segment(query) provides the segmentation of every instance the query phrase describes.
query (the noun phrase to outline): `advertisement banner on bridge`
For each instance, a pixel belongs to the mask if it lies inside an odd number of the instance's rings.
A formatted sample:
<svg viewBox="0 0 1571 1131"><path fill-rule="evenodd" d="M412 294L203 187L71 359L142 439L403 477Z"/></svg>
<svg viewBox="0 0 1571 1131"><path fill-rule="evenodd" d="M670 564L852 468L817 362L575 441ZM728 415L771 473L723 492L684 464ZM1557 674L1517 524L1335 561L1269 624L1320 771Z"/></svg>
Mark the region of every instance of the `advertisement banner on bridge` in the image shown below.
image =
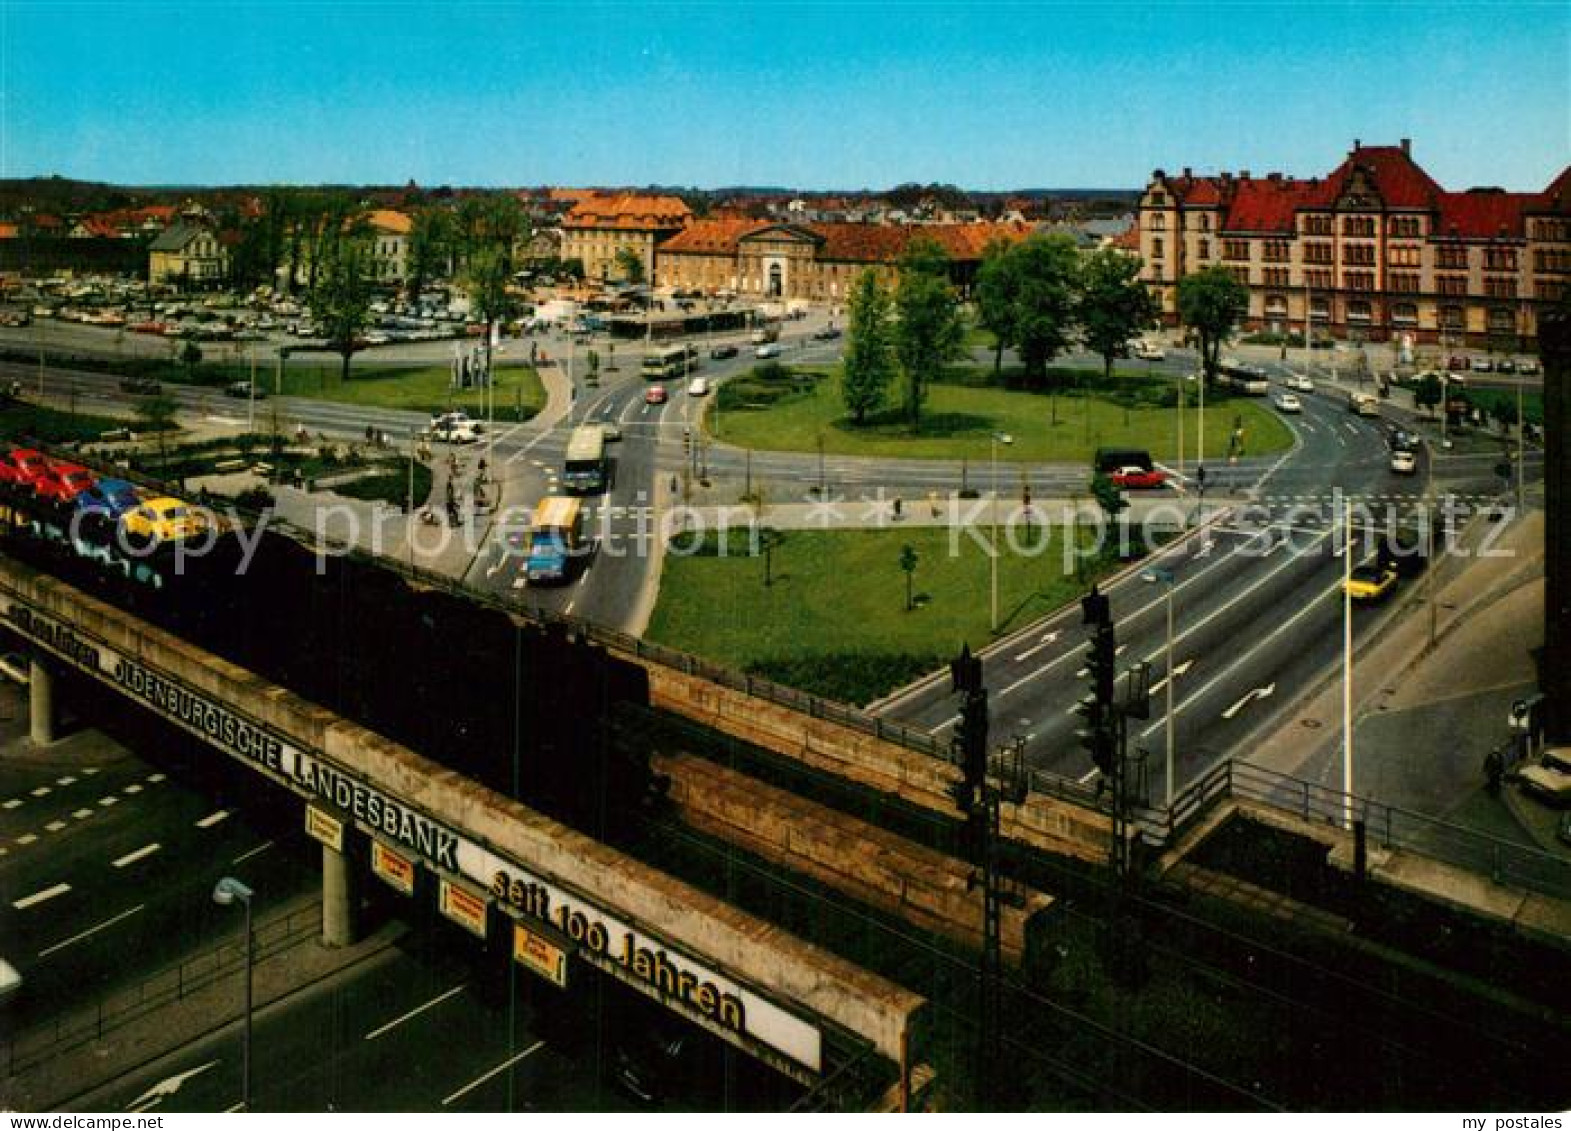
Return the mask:
<svg viewBox="0 0 1571 1131"><path fill-rule="evenodd" d="M405 895L413 894L415 883L415 866L413 862L393 850L381 842L373 839L371 843L371 866L374 873L391 887Z"/></svg>
<svg viewBox="0 0 1571 1131"><path fill-rule="evenodd" d="M439 906L443 915L474 933L478 937L484 939L487 934L487 918L488 904L485 899L448 880L442 880L440 884Z"/></svg>
<svg viewBox="0 0 1571 1131"><path fill-rule="evenodd" d="M568 951L547 937L542 931L529 929L521 924L514 924L514 957L522 965L564 990L567 985Z"/></svg>

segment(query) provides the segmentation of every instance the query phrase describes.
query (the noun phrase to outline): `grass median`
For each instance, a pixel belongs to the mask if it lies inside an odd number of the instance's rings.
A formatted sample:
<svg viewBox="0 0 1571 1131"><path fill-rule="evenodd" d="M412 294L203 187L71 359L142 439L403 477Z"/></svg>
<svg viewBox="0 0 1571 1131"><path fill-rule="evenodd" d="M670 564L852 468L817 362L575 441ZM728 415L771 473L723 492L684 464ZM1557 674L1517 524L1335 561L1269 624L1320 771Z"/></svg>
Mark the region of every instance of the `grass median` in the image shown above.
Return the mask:
<svg viewBox="0 0 1571 1131"><path fill-rule="evenodd" d="M990 642L990 560L985 550L989 529L910 528L850 531L790 530L774 532L767 563L762 548L765 537L750 542L746 531L732 531L723 546L716 533L674 540L663 565L660 598L648 630L649 638L726 665L842 701L864 704L949 661L965 642L975 649ZM1002 630L1008 631L1065 605L1116 565L1104 558L1084 557L1080 575L1062 528L1019 526L1012 547L1005 535L998 561L998 605ZM917 555L910 577L914 609L906 610L907 580L901 556L908 545Z"/></svg>
<svg viewBox="0 0 1571 1131"><path fill-rule="evenodd" d="M885 409L860 427L851 422L840 398L838 373L826 369L761 368L720 388L719 411L709 409L708 428L723 442L761 450L816 452L821 440L825 453L872 457L988 460L992 455L991 435L1008 434L1012 443L997 446L998 459L1019 462L1089 462L1098 447L1144 448L1164 463L1177 460L1178 412L1172 387L1139 375L1124 375L1122 386L1100 387L1092 376L1072 375L1078 386L1056 395L976 383L975 378L935 383L929 387L920 433L913 433L898 408ZM1291 429L1257 398L1209 398L1204 415L1207 459L1227 458L1235 429L1242 429L1243 457L1284 452L1293 442ZM1193 404L1184 410L1187 456L1193 460L1199 413Z"/></svg>

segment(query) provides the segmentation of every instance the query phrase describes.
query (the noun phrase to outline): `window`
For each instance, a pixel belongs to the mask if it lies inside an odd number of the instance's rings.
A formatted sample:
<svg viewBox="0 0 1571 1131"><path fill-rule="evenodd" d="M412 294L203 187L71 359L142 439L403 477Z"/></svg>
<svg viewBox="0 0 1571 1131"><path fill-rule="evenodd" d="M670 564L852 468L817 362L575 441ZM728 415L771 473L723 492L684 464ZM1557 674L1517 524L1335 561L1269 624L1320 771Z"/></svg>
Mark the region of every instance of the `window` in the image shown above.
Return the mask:
<svg viewBox="0 0 1571 1131"><path fill-rule="evenodd" d="M1375 233L1375 222L1373 217L1363 216L1351 216L1343 218L1342 233L1345 237L1372 237Z"/></svg>
<svg viewBox="0 0 1571 1131"><path fill-rule="evenodd" d="M1456 275L1442 275L1436 277L1436 289L1440 294L1458 296L1467 294L1467 277Z"/></svg>
<svg viewBox="0 0 1571 1131"><path fill-rule="evenodd" d="M1465 270L1467 266L1467 248L1460 246L1452 245L1438 247L1436 264L1440 269Z"/></svg>
<svg viewBox="0 0 1571 1131"><path fill-rule="evenodd" d="M1439 318L1441 327L1450 330L1460 330L1465 324L1463 307L1452 305L1440 307Z"/></svg>
<svg viewBox="0 0 1571 1131"><path fill-rule="evenodd" d="M1285 268L1266 268L1262 274L1264 285L1272 287L1290 287L1289 271Z"/></svg>
<svg viewBox="0 0 1571 1131"><path fill-rule="evenodd" d="M1354 271L1344 272L1344 284L1347 289L1355 291L1372 291L1374 287L1374 276L1372 272Z"/></svg>
<svg viewBox="0 0 1571 1131"><path fill-rule="evenodd" d="M1560 249L1539 249L1535 251L1534 262L1534 270L1541 273L1564 273L1571 272L1571 251Z"/></svg>
<svg viewBox="0 0 1571 1131"><path fill-rule="evenodd" d="M1517 291L1517 284L1514 278L1507 276L1492 276L1485 279L1484 288L1486 296L1494 298L1515 298Z"/></svg>
<svg viewBox="0 0 1571 1131"><path fill-rule="evenodd" d="M1421 263L1421 247L1414 245L1393 245L1387 249L1387 259L1390 265L1397 266L1418 267Z"/></svg>
<svg viewBox="0 0 1571 1131"><path fill-rule="evenodd" d="M1417 305L1409 302L1401 302L1391 305L1391 322L1401 325L1412 325L1418 323Z"/></svg>
<svg viewBox="0 0 1571 1131"><path fill-rule="evenodd" d="M1552 302L1559 301L1568 288L1564 280L1539 280L1535 287L1536 296L1541 300Z"/></svg>
<svg viewBox="0 0 1571 1131"><path fill-rule="evenodd" d="M1350 244L1344 246L1344 262L1351 265L1372 266L1375 261L1375 249L1373 244Z"/></svg>
<svg viewBox="0 0 1571 1131"><path fill-rule="evenodd" d="M1333 260L1332 247L1331 243L1312 242L1304 244L1304 259L1305 263L1322 264L1330 264Z"/></svg>
<svg viewBox="0 0 1571 1131"><path fill-rule="evenodd" d="M1347 319L1351 322L1369 322L1371 318L1371 304L1366 300L1350 300L1347 305Z"/></svg>
<svg viewBox="0 0 1571 1131"><path fill-rule="evenodd" d="M1415 238L1422 235L1420 218L1415 216L1398 216L1390 218L1389 225L1389 234L1394 237L1401 238Z"/></svg>
<svg viewBox="0 0 1571 1131"><path fill-rule="evenodd" d="M1248 241L1238 239L1229 239L1223 241L1223 259L1230 261L1247 261L1249 257Z"/></svg>
<svg viewBox="0 0 1571 1131"><path fill-rule="evenodd" d="M1409 272L1391 272L1388 277L1388 289L1393 292L1402 293L1417 293L1420 288L1420 277L1417 273Z"/></svg>
<svg viewBox="0 0 1571 1131"><path fill-rule="evenodd" d="M1250 281L1249 278L1249 271L1247 266L1231 266L1229 271L1239 283L1248 286Z"/></svg>
<svg viewBox="0 0 1571 1131"><path fill-rule="evenodd" d="M1290 245L1287 241L1279 240L1266 241L1263 247L1263 257L1266 262L1288 262L1290 257Z"/></svg>
<svg viewBox="0 0 1571 1131"><path fill-rule="evenodd" d="M1159 260L1163 258L1164 254L1164 246L1162 238L1158 237L1151 240L1151 255L1154 260Z"/></svg>
<svg viewBox="0 0 1571 1131"><path fill-rule="evenodd" d="M1165 229L1165 215L1159 212L1150 215L1148 226L1151 230L1155 230L1159 231Z"/></svg>
<svg viewBox="0 0 1571 1131"><path fill-rule="evenodd" d="M1311 270L1305 272L1306 280L1306 285L1313 289L1328 290L1332 288L1332 273L1328 270Z"/></svg>
<svg viewBox="0 0 1571 1131"><path fill-rule="evenodd" d="M1198 257L1202 259L1206 259L1210 257L1210 240L1202 238L1198 243Z"/></svg>
<svg viewBox="0 0 1571 1131"><path fill-rule="evenodd" d="M1484 265L1486 270L1511 271L1517 270L1517 257L1515 248L1503 248L1489 247L1484 249Z"/></svg>
<svg viewBox="0 0 1571 1131"><path fill-rule="evenodd" d="M1333 230L1331 217L1323 215L1305 217L1303 230L1306 235L1330 236Z"/></svg>
<svg viewBox="0 0 1571 1131"><path fill-rule="evenodd" d="M1535 222L1536 239L1547 241L1564 242L1571 241L1571 221L1554 219L1540 219Z"/></svg>
<svg viewBox="0 0 1571 1131"><path fill-rule="evenodd" d="M1515 329L1515 321L1512 309L1508 307L1491 307L1488 312L1488 329L1494 333L1513 333Z"/></svg>
<svg viewBox="0 0 1571 1131"><path fill-rule="evenodd" d="M1285 317L1287 313L1287 302L1285 297L1279 294L1266 295L1264 310L1268 317Z"/></svg>
<svg viewBox="0 0 1571 1131"><path fill-rule="evenodd" d="M1312 296L1310 306L1312 319L1322 321L1330 320L1330 307L1329 300L1322 296Z"/></svg>

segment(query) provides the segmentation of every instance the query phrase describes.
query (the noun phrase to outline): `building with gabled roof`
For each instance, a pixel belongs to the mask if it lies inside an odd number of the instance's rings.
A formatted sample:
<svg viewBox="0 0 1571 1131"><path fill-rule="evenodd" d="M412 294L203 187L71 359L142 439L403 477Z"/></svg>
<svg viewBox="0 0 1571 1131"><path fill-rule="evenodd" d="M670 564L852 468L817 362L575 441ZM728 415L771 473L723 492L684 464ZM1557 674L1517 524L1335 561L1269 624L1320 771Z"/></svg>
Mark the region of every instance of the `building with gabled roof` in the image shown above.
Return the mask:
<svg viewBox="0 0 1571 1131"><path fill-rule="evenodd" d="M150 283L183 287L208 287L218 285L226 275L228 256L225 246L214 232L205 227L183 224L175 224L158 235L148 247Z"/></svg>
<svg viewBox="0 0 1571 1131"><path fill-rule="evenodd" d="M655 281L662 287L713 293L724 291L755 298L844 302L859 273L871 267L892 280L901 256L912 241L922 237L938 243L948 255L951 281L964 292L969 288L986 247L994 241L1014 242L1033 230L1021 224L907 225L769 222L730 215L696 222L658 247Z"/></svg>
<svg viewBox="0 0 1571 1131"><path fill-rule="evenodd" d="M1560 174L1544 192L1508 192L1494 187L1451 192L1437 183L1413 158L1408 139L1395 146L1354 145L1344 161L1324 178L1254 177L1247 171L1196 177L1188 168L1176 177L1156 170L1140 202L1137 230L1143 277L1157 292L1166 321L1175 322L1177 280L1206 267L1222 265L1249 288L1248 328L1300 332L1307 318L1321 334L1375 341L1398 339L1527 350L1536 336L1538 311L1561 296L1571 273L1571 168Z"/></svg>
<svg viewBox="0 0 1571 1131"><path fill-rule="evenodd" d="M678 197L630 193L586 196L573 204L561 220L563 259L580 261L586 278L608 280L618 276L617 255L625 249L631 251L641 259L645 279L655 278L655 248L688 227L693 218L690 208Z"/></svg>

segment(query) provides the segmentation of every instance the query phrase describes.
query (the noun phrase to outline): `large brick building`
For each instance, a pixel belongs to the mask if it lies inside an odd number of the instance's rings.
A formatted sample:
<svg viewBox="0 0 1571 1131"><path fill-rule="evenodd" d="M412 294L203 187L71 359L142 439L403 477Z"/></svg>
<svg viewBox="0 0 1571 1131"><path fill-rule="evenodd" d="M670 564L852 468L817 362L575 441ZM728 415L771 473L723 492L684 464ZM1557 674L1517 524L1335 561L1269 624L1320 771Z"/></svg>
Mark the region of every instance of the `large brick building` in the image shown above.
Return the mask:
<svg viewBox="0 0 1571 1131"><path fill-rule="evenodd" d="M1249 328L1301 332L1307 312L1318 333L1382 342L1406 336L1417 342L1529 349L1540 311L1562 293L1571 274L1571 167L1540 193L1493 190L1445 191L1413 159L1406 138L1397 146L1363 146L1357 142L1342 164L1325 178L1253 177L1246 171L1202 177L1155 172L1139 203L1138 236L1143 278L1157 290L1165 320L1176 321L1176 281L1206 266L1223 265L1249 287Z"/></svg>
<svg viewBox="0 0 1571 1131"><path fill-rule="evenodd" d="M858 274L871 266L892 279L899 258L911 240L922 237L936 241L949 255L952 282L967 290L988 244L995 240L1018 241L1033 230L1025 224L983 224L905 226L841 223L770 223L747 218L719 218L697 222L658 247L655 279L659 286L708 292L727 291L746 297L843 302Z"/></svg>
<svg viewBox="0 0 1571 1131"><path fill-rule="evenodd" d="M692 212L681 199L670 196L625 194L595 195L579 200L562 218L562 259L579 259L586 278L598 280L616 279L621 273L616 261L619 250L627 249L637 254L642 263L646 280L654 277L656 247L681 231L691 222Z"/></svg>

